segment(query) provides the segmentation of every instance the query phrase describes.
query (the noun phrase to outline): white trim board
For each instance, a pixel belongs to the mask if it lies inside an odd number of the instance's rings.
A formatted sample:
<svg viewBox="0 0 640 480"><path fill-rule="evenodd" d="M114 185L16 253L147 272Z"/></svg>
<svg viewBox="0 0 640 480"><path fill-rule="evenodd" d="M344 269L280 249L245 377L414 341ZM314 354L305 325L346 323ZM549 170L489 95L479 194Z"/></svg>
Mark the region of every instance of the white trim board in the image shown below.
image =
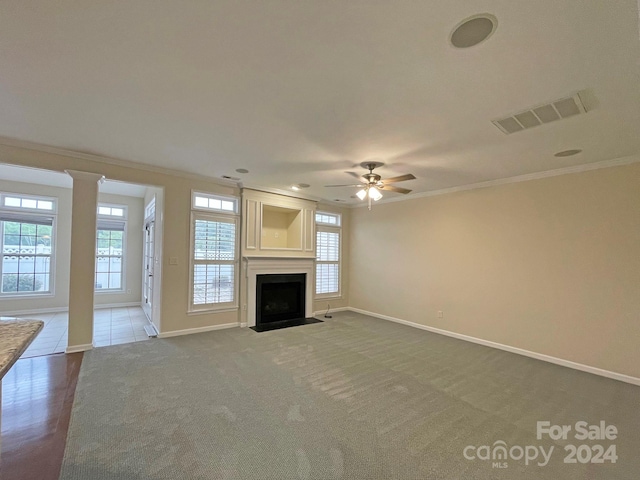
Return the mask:
<svg viewBox="0 0 640 480"><path fill-rule="evenodd" d="M30 309L26 310L17 310L6 312L0 312L1 316L11 317L29 315L37 315L53 313L57 313L68 312L68 307L57 307L53 308Z"/></svg>
<svg viewBox="0 0 640 480"><path fill-rule="evenodd" d="M140 307L141 309L141 305L139 301L137 302L127 302L121 303L103 304L99 304L101 305L94 304L94 310L112 308L136 307Z"/></svg>
<svg viewBox="0 0 640 480"><path fill-rule="evenodd" d="M337 312L347 311L351 310L350 307L339 307L330 309L329 310L328 314L331 315L332 313ZM324 317L324 316L327 312L326 308L325 310L318 311L314 312L312 316L320 316Z"/></svg>
<svg viewBox="0 0 640 480"><path fill-rule="evenodd" d="M68 346L65 351L66 354L81 352L87 351L93 349L94 345L92 343L88 344L82 344L78 345Z"/></svg>
<svg viewBox="0 0 640 480"><path fill-rule="evenodd" d="M640 386L640 378L606 370L591 366L523 349L462 334L420 324L413 322L352 307L348 307L347 310L405 325L454 338L513 353L569 368Z"/></svg>
<svg viewBox="0 0 640 480"><path fill-rule="evenodd" d="M0 312L0 315L10 317L14 316L35 315L39 315L53 313L64 313L68 312L68 307L56 307L50 308L33 309L4 312ZM113 308L136 307L141 307L140 302L129 302L127 303L94 305L94 310Z"/></svg>
<svg viewBox="0 0 640 480"><path fill-rule="evenodd" d="M158 334L158 338L166 338L205 332L224 329L232 328L236 327L240 327L240 323L229 323L225 324L215 325L210 326L179 330L170 331L166 332L162 332Z"/></svg>

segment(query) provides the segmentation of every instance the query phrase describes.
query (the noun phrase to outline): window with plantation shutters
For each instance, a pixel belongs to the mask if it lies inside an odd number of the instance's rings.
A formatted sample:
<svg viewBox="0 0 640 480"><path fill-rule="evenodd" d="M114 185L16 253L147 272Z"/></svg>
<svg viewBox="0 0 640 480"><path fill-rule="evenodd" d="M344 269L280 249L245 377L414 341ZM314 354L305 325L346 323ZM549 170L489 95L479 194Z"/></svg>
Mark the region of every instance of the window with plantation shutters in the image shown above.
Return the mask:
<svg viewBox="0 0 640 480"><path fill-rule="evenodd" d="M340 247L341 241L340 217L338 214L318 212L316 218L316 296L336 296L340 294L340 273L341 251Z"/></svg>
<svg viewBox="0 0 640 480"><path fill-rule="evenodd" d="M214 310L221 308L236 307L237 254L237 221L235 216L229 215L216 215L192 211L192 242L190 311Z"/></svg>
<svg viewBox="0 0 640 480"><path fill-rule="evenodd" d="M124 260L126 244L125 240L126 220L126 205L111 205L99 204L97 212L96 264L95 269L95 287L96 292L119 291L124 290Z"/></svg>
<svg viewBox="0 0 640 480"><path fill-rule="evenodd" d="M0 193L0 296L48 294L52 292L53 255L54 249L56 199L5 193Z"/></svg>

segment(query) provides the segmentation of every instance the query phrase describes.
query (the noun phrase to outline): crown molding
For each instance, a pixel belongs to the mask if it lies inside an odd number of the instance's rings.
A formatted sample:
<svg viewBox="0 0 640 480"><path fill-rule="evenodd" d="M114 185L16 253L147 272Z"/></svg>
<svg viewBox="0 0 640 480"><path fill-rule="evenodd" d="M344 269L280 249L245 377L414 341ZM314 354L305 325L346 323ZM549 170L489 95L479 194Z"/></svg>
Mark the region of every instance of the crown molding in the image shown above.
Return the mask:
<svg viewBox="0 0 640 480"><path fill-rule="evenodd" d="M272 188L261 186L254 184L245 184L239 181L238 186L239 188L252 190L260 192L275 194L292 198L317 202L321 202L324 200L319 197L317 197L298 192L291 192L287 190Z"/></svg>
<svg viewBox="0 0 640 480"><path fill-rule="evenodd" d="M228 187L241 188L236 181L196 174L164 167L99 155L60 148L28 141L16 139L0 136L0 145L10 147L19 148L57 155L99 163L129 168L193 180L205 181Z"/></svg>
<svg viewBox="0 0 640 480"><path fill-rule="evenodd" d="M179 170L94 154L65 149L23 140L0 136L0 145L19 148L117 166L151 172L193 180L205 181L223 186L241 189L245 188L297 198L314 201L328 205L334 205L343 208L363 208L367 206L366 202L354 204L333 201L299 192L295 193L280 189L272 188L209 176L195 174ZM640 162L640 155L638 154L608 160L515 176L447 188L387 199L381 199L373 205L400 202L421 198L434 196L533 180L606 168L621 166Z"/></svg>
<svg viewBox="0 0 640 480"><path fill-rule="evenodd" d="M399 197L387 199L382 199L372 205L400 202L420 198L436 196L465 191L528 181L564 175L627 165L640 162L640 155L632 155L614 159L562 168L498 179L425 192ZM363 208L367 206L366 201L361 204L356 204L348 205L349 208Z"/></svg>

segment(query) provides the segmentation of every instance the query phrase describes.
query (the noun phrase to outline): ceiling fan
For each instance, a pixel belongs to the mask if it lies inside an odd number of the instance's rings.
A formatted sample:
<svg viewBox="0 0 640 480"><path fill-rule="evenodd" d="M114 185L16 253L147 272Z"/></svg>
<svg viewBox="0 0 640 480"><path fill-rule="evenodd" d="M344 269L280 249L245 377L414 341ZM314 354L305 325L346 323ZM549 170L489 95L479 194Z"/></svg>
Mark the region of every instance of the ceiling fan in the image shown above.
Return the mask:
<svg viewBox="0 0 640 480"><path fill-rule="evenodd" d="M412 190L395 186L390 184L415 179L416 177L412 174L407 174L395 177L388 178L383 180L380 175L373 173L373 169L385 165L381 162L364 162L360 165L370 171L361 176L353 172L345 172L359 179L362 183L357 184L339 185L327 185L324 187L358 187L362 188L356 194L360 200L368 199L368 207L371 211L371 201L377 201L383 196L380 190L384 190L404 194L408 194Z"/></svg>

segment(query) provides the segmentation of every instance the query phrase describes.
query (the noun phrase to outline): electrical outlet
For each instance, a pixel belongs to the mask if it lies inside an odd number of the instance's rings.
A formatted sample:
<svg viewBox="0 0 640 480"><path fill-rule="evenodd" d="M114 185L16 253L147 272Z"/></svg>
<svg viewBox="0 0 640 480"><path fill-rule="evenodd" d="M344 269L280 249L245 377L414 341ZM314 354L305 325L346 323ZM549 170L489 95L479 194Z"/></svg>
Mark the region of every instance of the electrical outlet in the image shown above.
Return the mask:
<svg viewBox="0 0 640 480"><path fill-rule="evenodd" d="M437 317L441 319L443 318L443 311L439 310L437 313Z"/></svg>
<svg viewBox="0 0 640 480"><path fill-rule="evenodd" d="M246 311L247 310L247 306L245 303L243 306L243 311Z"/></svg>

